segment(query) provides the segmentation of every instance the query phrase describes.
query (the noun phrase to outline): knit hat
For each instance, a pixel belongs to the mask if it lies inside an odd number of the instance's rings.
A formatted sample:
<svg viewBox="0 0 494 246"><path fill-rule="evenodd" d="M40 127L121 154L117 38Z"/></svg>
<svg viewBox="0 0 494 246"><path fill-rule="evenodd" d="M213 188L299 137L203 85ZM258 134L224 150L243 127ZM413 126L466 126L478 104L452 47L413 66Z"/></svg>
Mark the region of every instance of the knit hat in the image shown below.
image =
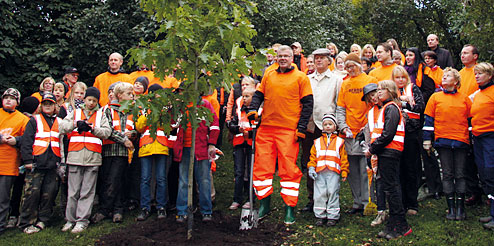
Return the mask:
<svg viewBox="0 0 494 246"><path fill-rule="evenodd" d="M148 78L144 76L141 76L139 77L135 80L134 85L137 81L138 82L142 84L144 89L143 92L144 93L146 92L148 88L149 82Z"/></svg>
<svg viewBox="0 0 494 246"><path fill-rule="evenodd" d="M99 100L100 98L100 92L98 88L94 87L89 87L86 91L85 95L84 99L85 98L89 96L95 97L95 98Z"/></svg>
<svg viewBox="0 0 494 246"><path fill-rule="evenodd" d="M52 103L56 104L56 97L51 93L44 93L42 99L41 103L45 102L46 101L52 102Z"/></svg>
<svg viewBox="0 0 494 246"><path fill-rule="evenodd" d="M324 114L323 119L322 117L322 122L324 122L326 120L331 120L335 125L337 129L337 127L336 118L334 114Z"/></svg>
<svg viewBox="0 0 494 246"><path fill-rule="evenodd" d="M2 99L6 96L13 96L17 101L17 105L21 104L20 103L21 94L20 93L17 89L13 88L9 88L3 93L2 98Z"/></svg>
<svg viewBox="0 0 494 246"><path fill-rule="evenodd" d="M158 84L154 84L150 86L148 90L149 93L154 92L158 90L162 89L164 88L160 85Z"/></svg>
<svg viewBox="0 0 494 246"><path fill-rule="evenodd" d="M22 112L26 112L30 114L33 114L36 110L38 107L40 103L40 101L35 97L30 96L23 99L21 105L20 103L19 111Z"/></svg>
<svg viewBox="0 0 494 246"><path fill-rule="evenodd" d="M344 60L345 64L348 61L353 61L357 63L357 64L361 64L361 61L359 56L353 53L349 54Z"/></svg>
<svg viewBox="0 0 494 246"><path fill-rule="evenodd" d="M361 99L361 101L365 101L365 98L367 94L373 91L377 90L378 87L377 84L373 83L370 83L363 87L363 95Z"/></svg>
<svg viewBox="0 0 494 246"><path fill-rule="evenodd" d="M108 91L109 93L110 90L114 90L115 86L120 83L123 83L119 81L120 82L116 82L110 85Z"/></svg>

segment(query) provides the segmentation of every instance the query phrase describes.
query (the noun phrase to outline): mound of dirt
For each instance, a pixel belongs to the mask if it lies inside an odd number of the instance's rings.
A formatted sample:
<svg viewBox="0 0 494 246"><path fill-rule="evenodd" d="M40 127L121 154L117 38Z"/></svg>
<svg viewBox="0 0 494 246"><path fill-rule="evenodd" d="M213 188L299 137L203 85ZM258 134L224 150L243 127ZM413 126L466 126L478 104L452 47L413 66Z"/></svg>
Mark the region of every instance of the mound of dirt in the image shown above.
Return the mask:
<svg viewBox="0 0 494 246"><path fill-rule="evenodd" d="M224 215L220 210L213 213L213 222L202 222L199 214L194 216L193 238L187 241L187 227L186 223L182 224L176 223L173 215L164 220L159 220L153 217L144 222L137 222L124 228L102 237L94 245L137 245L141 246L152 245L253 245L281 245L285 240L294 231L287 231L283 224L271 224L266 221L261 222L258 227L248 231L239 231L239 217Z"/></svg>

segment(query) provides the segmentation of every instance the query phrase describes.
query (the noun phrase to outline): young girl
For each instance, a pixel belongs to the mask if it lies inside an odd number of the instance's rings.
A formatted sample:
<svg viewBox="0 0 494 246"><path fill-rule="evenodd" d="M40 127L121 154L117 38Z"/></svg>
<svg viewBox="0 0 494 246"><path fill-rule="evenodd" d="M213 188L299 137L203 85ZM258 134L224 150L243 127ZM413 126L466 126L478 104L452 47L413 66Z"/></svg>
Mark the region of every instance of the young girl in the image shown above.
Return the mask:
<svg viewBox="0 0 494 246"><path fill-rule="evenodd" d="M439 154L443 175L443 190L446 195L448 210L447 219L452 220L464 220L466 217L464 203L466 188L466 182L465 178L467 155L469 148L468 118L470 117L471 100L466 96L456 90L460 87L460 75L457 70L450 68L445 68L442 83L443 92L433 93L430 99L425 110L425 123L423 129L423 148L430 154L433 139L435 148Z"/></svg>
<svg viewBox="0 0 494 246"><path fill-rule="evenodd" d="M123 177L125 169L128 164L129 149L134 150L133 145L130 139L136 137L136 132L134 129L134 124L130 115L119 111L120 107L120 102L133 99L133 86L129 83L122 82L116 85L114 89L115 98L119 101L116 103L112 103L109 107L105 109L104 113L108 119L112 130L110 137L108 138L111 142L107 144L103 144L103 161L97 183L102 187L99 191L100 205L99 211L93 215L92 222L97 223L113 214L113 222L117 223L122 222L123 218L122 190Z"/></svg>
<svg viewBox="0 0 494 246"><path fill-rule="evenodd" d="M61 106L62 107L65 102L66 87L65 86L63 82L59 82L55 84L54 88L53 93L56 98L56 102L57 112L61 112L60 111ZM60 113L59 113L59 117L63 119L67 115L61 116Z"/></svg>
<svg viewBox="0 0 494 246"><path fill-rule="evenodd" d="M135 81L133 86L134 86L133 90L136 97L140 95L148 93L147 92L148 87L149 83L149 79L148 78L144 76L139 76Z"/></svg>
<svg viewBox="0 0 494 246"><path fill-rule="evenodd" d="M110 126L106 117L99 109L98 103L100 95L99 91L96 87L91 87L86 90L84 101L84 105L74 111L63 120L59 127L61 134L70 134L70 140L68 148L67 162L69 175L68 178L68 199L65 216L66 222L62 229L64 232L69 230L73 233L79 233L85 230L88 226L94 199L99 166L103 163L101 153L102 143L101 139L105 139L110 135L111 131Z"/></svg>
<svg viewBox="0 0 494 246"><path fill-rule="evenodd" d="M84 95L87 88L86 84L82 82L76 82L73 87L72 87L68 98L67 99L65 104L61 108L60 115L65 116L77 109L83 104Z"/></svg>
<svg viewBox="0 0 494 246"><path fill-rule="evenodd" d="M398 90L394 81L388 80L378 82L378 97L384 106L381 109L376 123L371 136L371 144L369 150L366 151L366 156L377 155L378 161L377 171L381 176L384 191L387 197L390 214L389 220L385 229L378 234L378 237L383 237L389 239L395 239L404 236L409 235L412 231L405 217L405 212L403 207L399 179L399 175L400 157L403 150L405 132L403 118L401 113L399 104L401 104L398 98Z"/></svg>
<svg viewBox="0 0 494 246"><path fill-rule="evenodd" d="M314 213L317 219L316 226L322 226L327 218L326 226L334 226L340 220L339 191L340 183L339 179L341 174L342 181L346 181L349 170L349 165L343 139L337 136L336 131L337 127L335 115L323 115L322 123L323 127L322 131L323 133L321 137L315 140L311 150L311 155L309 163L307 164L309 176L314 180Z"/></svg>
<svg viewBox="0 0 494 246"><path fill-rule="evenodd" d="M58 177L56 171L57 166L61 159L59 133L58 127L61 119L56 116L55 97L50 93L44 93L41 105L41 113L31 117L26 127L21 143L21 156L25 169L30 170L26 173L24 190L24 194L19 222L19 227L27 234L36 233L45 228L53 213L53 207L56 196L58 192Z"/></svg>
<svg viewBox="0 0 494 246"><path fill-rule="evenodd" d="M425 106L421 91L415 84L411 83L408 73L402 66L396 66L392 72L392 80L398 85L400 105L407 114L405 125L406 129L404 144L404 148L401 159L400 166L400 180L402 189L403 203L405 209L409 215L416 215L418 211L418 202L417 200L419 184L418 182L422 168L420 159L421 147L420 139L422 132L422 124L420 118L421 113L423 113Z"/></svg>

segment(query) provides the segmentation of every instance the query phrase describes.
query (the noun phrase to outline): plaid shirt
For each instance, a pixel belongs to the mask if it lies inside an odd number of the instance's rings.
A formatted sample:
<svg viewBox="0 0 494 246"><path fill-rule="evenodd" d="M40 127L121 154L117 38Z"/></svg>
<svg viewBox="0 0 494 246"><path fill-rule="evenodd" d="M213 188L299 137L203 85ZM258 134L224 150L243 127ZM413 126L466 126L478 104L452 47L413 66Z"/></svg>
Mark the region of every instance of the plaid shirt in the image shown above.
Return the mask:
<svg viewBox="0 0 494 246"><path fill-rule="evenodd" d="M102 153L103 157L109 157L116 156L127 157L129 154L128 149L124 145L125 140L129 140L125 134L121 132L114 129L112 121L113 121L112 115L111 111L109 107L107 107L104 112L109 122L112 129L111 136L107 139L114 141L114 144L109 144L103 145ZM120 125L124 130L126 125L126 121L128 114L125 114L119 111L119 105L112 104L110 107L118 112L120 119ZM130 131L134 134L136 134L135 130Z"/></svg>

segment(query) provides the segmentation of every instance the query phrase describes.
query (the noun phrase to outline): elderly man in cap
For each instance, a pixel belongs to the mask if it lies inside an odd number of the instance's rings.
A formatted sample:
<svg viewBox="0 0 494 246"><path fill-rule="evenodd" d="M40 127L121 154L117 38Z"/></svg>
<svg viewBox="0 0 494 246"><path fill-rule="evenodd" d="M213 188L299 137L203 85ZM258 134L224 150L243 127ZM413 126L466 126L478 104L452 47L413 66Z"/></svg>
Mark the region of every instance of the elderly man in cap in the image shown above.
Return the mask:
<svg viewBox="0 0 494 246"><path fill-rule="evenodd" d="M360 131L367 123L366 115L369 109L368 105L360 99L363 97L363 87L371 83L377 84L377 79L364 73L361 65L361 61L358 55L354 54L350 54L345 59L345 68L349 76L344 80L340 90L337 105L336 115L338 126L345 137L345 148L347 152L349 164L349 171L348 179L351 188L354 201L352 208L349 212L351 214L362 213L368 202L369 192L367 170L367 164L365 156L359 140L355 138Z"/></svg>
<svg viewBox="0 0 494 246"><path fill-rule="evenodd" d="M329 68L332 61L329 50L325 48L320 48L313 52L316 71L308 76L310 81L314 99L313 109L313 113L309 121L307 129L306 137L302 145L302 151L303 151L301 164L304 171L307 169L307 164L309 161L311 148L315 139L321 137L322 133L322 119L325 114L335 114L338 95L342 82L342 78L332 73ZM309 202L302 210L308 212L312 211L313 205L313 180L307 176L307 186Z"/></svg>
<svg viewBox="0 0 494 246"><path fill-rule="evenodd" d="M123 63L123 56L118 53L112 53L109 57L108 64L109 66L106 72L99 75L95 78L94 87L98 88L101 93L99 102L101 106L103 106L109 103L108 96L107 92L111 84L119 81L122 82L127 82L133 84L131 78L121 67Z"/></svg>
<svg viewBox="0 0 494 246"><path fill-rule="evenodd" d="M294 42L291 46L294 55L293 59L293 63L295 63L296 64L298 69L303 72L306 72L307 68L306 58L303 56L302 51L302 47L300 43L298 42Z"/></svg>

